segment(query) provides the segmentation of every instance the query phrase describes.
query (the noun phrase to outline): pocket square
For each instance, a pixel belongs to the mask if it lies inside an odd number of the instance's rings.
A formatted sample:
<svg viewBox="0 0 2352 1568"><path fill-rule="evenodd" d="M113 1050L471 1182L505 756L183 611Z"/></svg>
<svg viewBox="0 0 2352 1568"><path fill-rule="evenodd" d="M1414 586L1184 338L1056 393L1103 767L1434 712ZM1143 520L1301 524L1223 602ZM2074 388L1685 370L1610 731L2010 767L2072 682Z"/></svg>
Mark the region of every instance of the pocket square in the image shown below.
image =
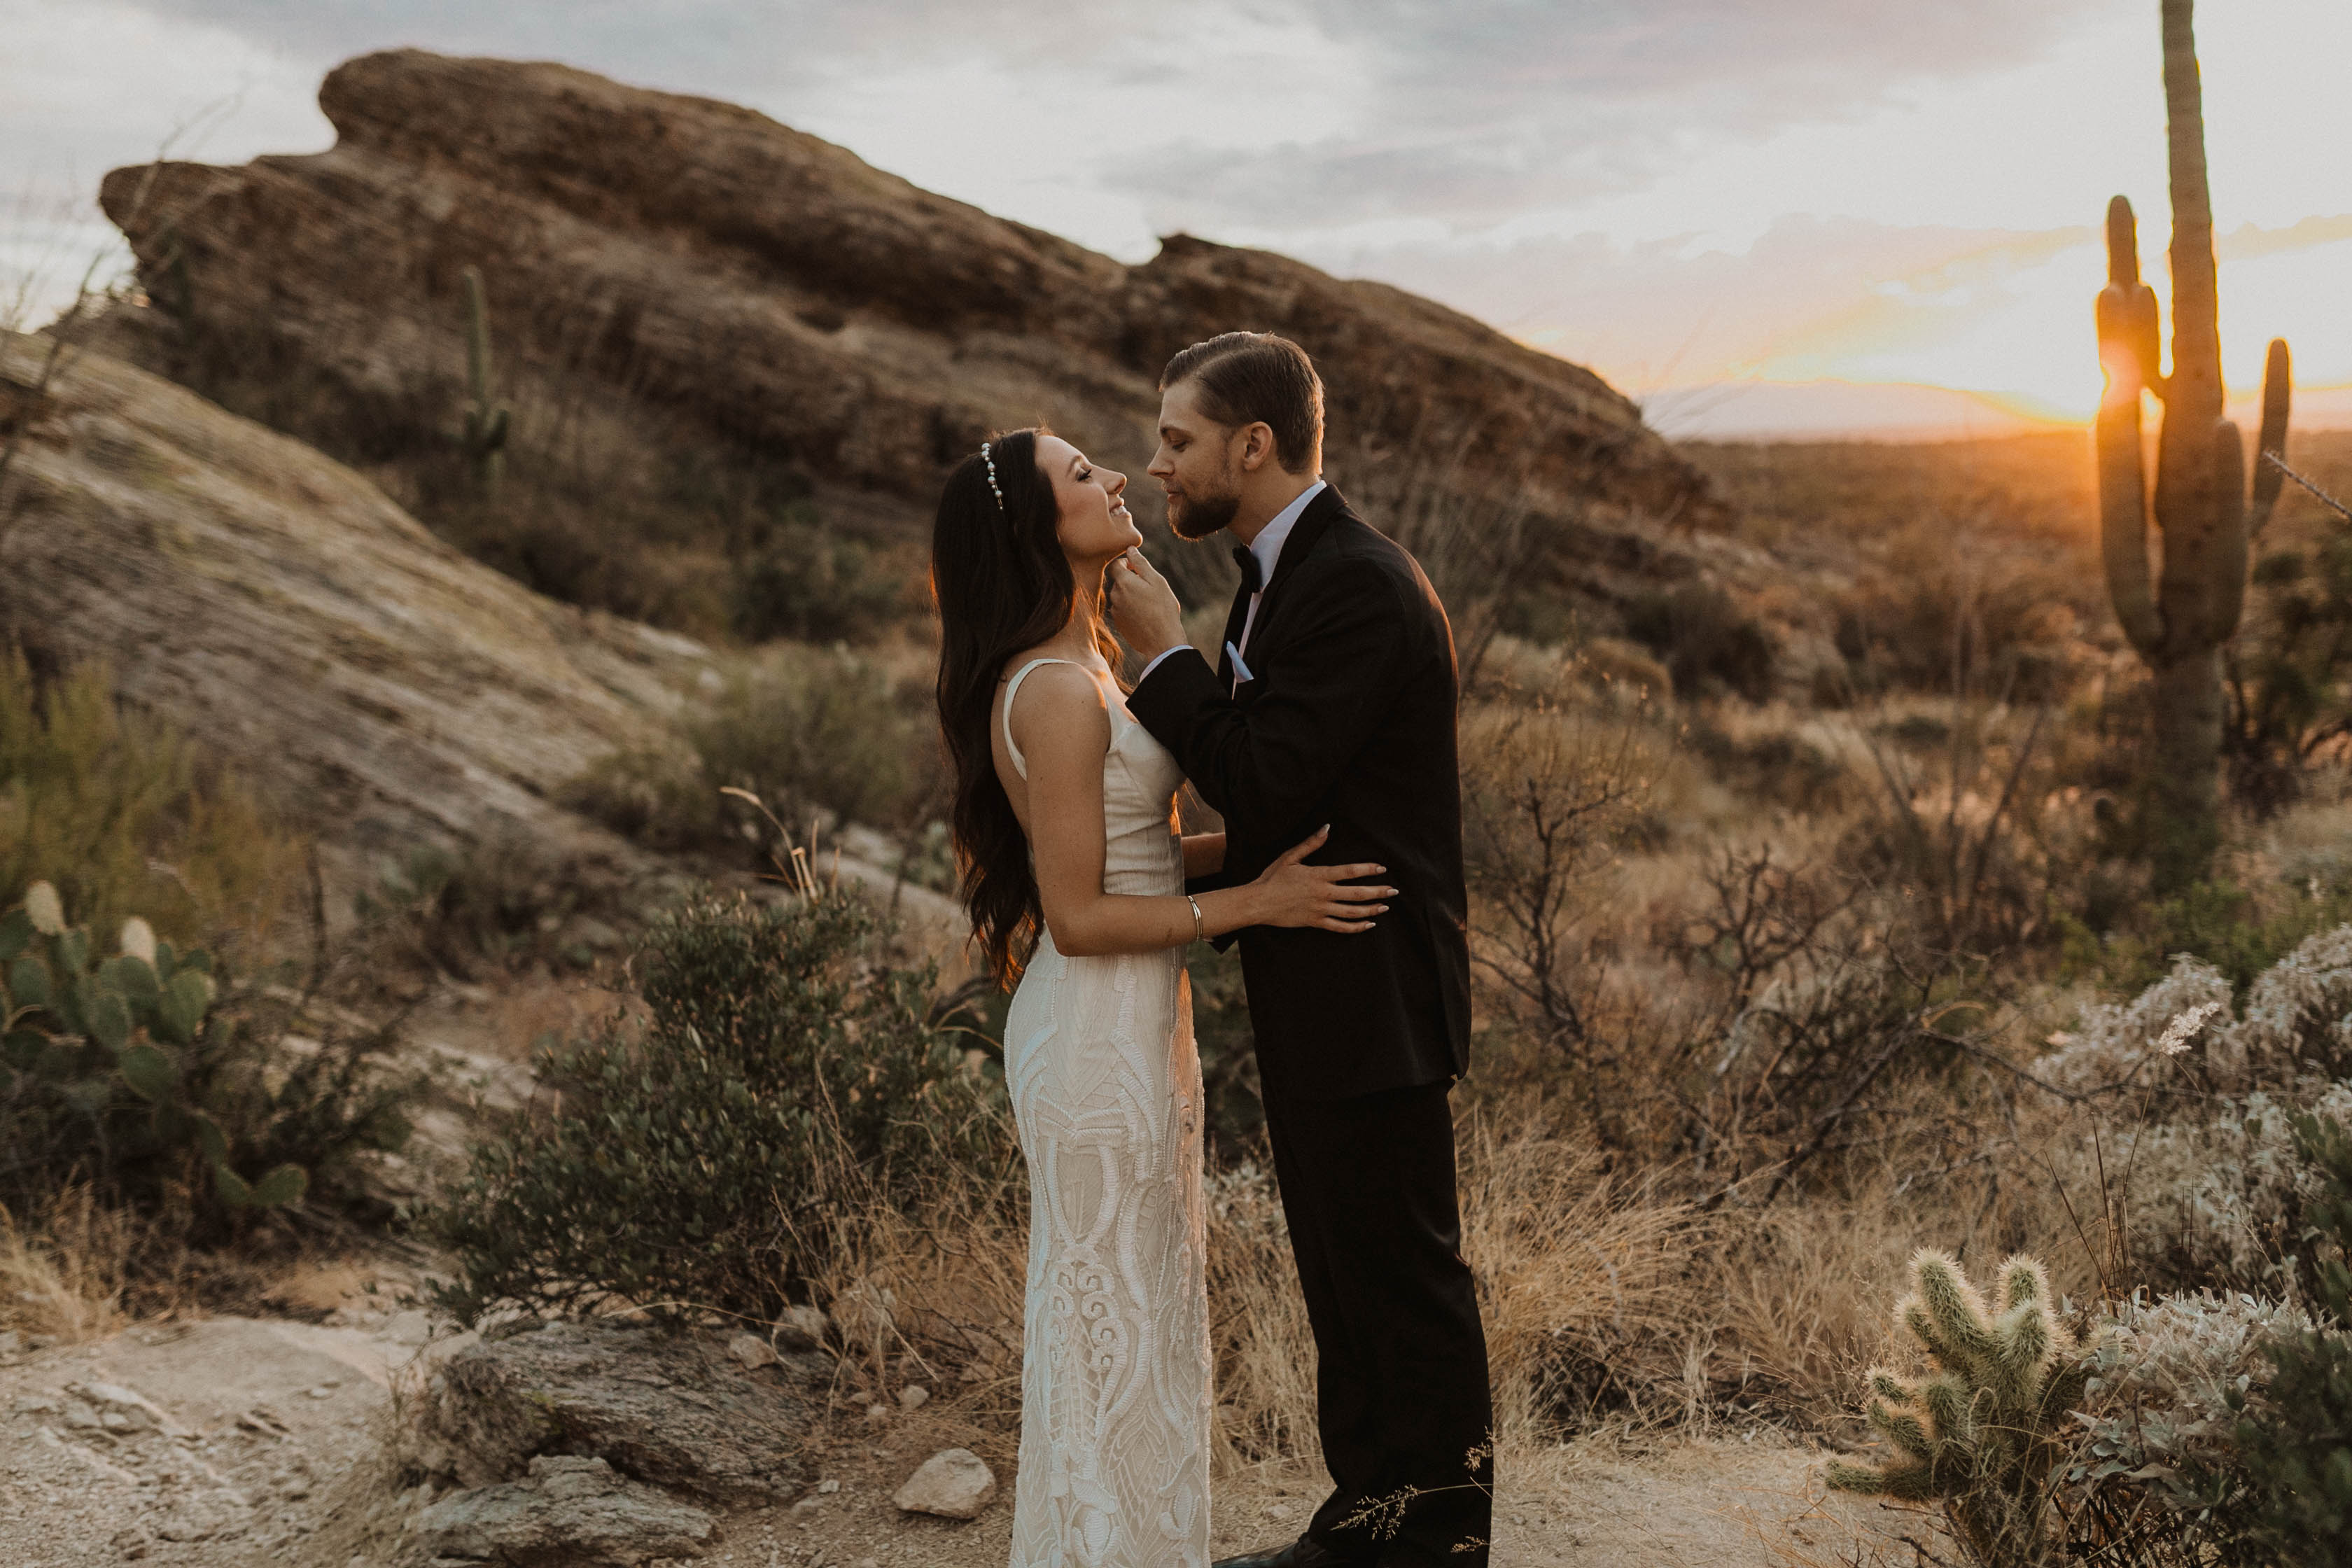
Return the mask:
<svg viewBox="0 0 2352 1568"><path fill-rule="evenodd" d="M1255 677L1244 661L1239 650L1232 641L1228 639L1223 647L1233 669L1236 684L1254 680Z"/></svg>

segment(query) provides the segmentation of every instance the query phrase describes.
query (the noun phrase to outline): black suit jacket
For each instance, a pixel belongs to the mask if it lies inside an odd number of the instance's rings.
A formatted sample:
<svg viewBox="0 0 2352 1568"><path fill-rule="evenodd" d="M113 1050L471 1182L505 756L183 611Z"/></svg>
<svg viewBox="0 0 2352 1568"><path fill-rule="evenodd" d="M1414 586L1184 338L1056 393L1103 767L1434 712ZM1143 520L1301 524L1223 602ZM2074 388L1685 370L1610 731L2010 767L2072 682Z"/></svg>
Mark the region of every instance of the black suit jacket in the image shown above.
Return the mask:
<svg viewBox="0 0 2352 1568"><path fill-rule="evenodd" d="M1470 1022L1468 948L1456 742L1456 668L1449 625L1436 595L1411 554L1360 520L1328 486L1297 518L1263 595L1244 658L1254 677L1233 691L1231 668L1182 650L1160 661L1128 698L1131 712L1176 758L1202 797L1223 816L1228 837L1224 871L1209 886L1244 883L1324 822L1332 826L1316 863L1379 862L1399 892L1370 931L1349 935L1311 929L1247 928L1239 938L1262 1080L1269 1093L1328 1100L1458 1077L1466 1069ZM1246 595L1237 599L1225 640L1237 640Z"/></svg>

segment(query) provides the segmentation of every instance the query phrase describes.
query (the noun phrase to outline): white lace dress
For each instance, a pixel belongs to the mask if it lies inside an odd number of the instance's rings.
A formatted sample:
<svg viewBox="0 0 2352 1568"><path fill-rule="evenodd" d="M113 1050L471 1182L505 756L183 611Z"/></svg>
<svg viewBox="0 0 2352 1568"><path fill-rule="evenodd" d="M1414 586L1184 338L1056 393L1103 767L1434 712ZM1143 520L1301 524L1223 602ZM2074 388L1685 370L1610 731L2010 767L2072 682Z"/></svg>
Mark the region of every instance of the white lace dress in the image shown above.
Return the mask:
<svg viewBox="0 0 2352 1568"><path fill-rule="evenodd" d="M1011 1568L1206 1568L1211 1370L1205 1298L1201 1078L1181 949L1118 956L1066 957L1042 938L1011 1004L1004 1041L1008 1084L1031 1184L1031 1237L1025 1310L1023 1409ZM1184 879L1172 805L1181 773L1108 686L1113 736L1105 764L1106 892L1132 895L1181 894ZM1005 697L1006 714L1022 680L1044 659L1017 670ZM1015 771L1028 776L1008 726L1005 739Z"/></svg>

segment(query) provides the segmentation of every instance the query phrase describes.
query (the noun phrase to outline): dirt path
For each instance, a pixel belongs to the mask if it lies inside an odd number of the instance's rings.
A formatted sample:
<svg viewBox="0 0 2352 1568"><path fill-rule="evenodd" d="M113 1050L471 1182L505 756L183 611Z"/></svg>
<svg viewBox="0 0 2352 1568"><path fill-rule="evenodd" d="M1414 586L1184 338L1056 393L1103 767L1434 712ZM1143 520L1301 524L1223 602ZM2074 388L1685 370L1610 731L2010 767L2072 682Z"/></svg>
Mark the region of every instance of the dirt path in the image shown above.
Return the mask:
<svg viewBox="0 0 2352 1568"><path fill-rule="evenodd" d="M73 1568L135 1561L163 1568L386 1568L417 1560L401 1528L427 1500L421 1489L404 1494L383 1452L395 1372L419 1354L428 1328L422 1314L345 1310L332 1326L228 1318L141 1327L103 1342L0 1356L0 1568ZM1496 1568L1764 1568L1801 1556L1815 1456L1760 1434L1747 1440L1679 1441L1640 1451L1589 1444L1514 1458L1505 1466L1496 1514ZM732 1515L707 1563L740 1568L1001 1568L1009 1548L1012 1437L944 1401L883 1422L841 1417L817 1467L821 1484L792 1505ZM1319 1493L1320 1474L1263 1468L1227 1478L1216 1488L1214 1548L1221 1552L1277 1542L1296 1533ZM977 1522L960 1524L898 1514L887 1496L925 1457L950 1446L970 1447L989 1461L1003 1483L998 1500Z"/></svg>

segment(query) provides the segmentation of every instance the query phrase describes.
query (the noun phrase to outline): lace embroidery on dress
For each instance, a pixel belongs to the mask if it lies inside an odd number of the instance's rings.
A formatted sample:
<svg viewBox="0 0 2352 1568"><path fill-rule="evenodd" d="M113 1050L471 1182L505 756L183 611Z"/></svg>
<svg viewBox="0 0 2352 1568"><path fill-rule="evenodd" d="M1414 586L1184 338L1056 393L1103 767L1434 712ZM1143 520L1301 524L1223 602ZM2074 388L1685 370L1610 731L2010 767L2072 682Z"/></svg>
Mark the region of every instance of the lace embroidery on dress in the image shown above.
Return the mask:
<svg viewBox="0 0 2352 1568"><path fill-rule="evenodd" d="M1031 1184L1031 1233L1024 1327L1024 1408L1011 1562L1013 1568L1205 1568L1208 1559L1208 1458L1211 1405L1202 1176L1202 1088L1181 951L1072 959L1061 954L1043 937L1010 1006L1005 1037L1008 1082ZM1181 892L1183 869L1171 805L1181 776L1172 760L1111 695L1114 735L1105 764L1106 892L1134 895ZM1013 693L1038 662L1018 670L1005 696L1006 743L1016 770L1027 776L1009 728Z"/></svg>

